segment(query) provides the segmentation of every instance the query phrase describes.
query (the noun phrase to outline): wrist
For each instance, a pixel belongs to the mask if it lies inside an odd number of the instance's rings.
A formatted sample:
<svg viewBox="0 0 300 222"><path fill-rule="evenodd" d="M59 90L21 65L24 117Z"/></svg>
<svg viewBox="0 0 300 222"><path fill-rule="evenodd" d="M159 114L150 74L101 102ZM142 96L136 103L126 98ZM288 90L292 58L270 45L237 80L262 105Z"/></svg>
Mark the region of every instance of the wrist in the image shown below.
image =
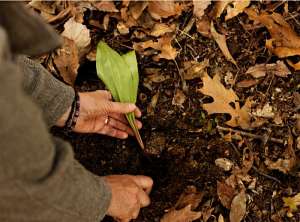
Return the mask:
<svg viewBox="0 0 300 222"><path fill-rule="evenodd" d="M59 127L61 127L65 126L67 120L69 115L70 115L71 109L71 105L67 110L58 120L55 125Z"/></svg>

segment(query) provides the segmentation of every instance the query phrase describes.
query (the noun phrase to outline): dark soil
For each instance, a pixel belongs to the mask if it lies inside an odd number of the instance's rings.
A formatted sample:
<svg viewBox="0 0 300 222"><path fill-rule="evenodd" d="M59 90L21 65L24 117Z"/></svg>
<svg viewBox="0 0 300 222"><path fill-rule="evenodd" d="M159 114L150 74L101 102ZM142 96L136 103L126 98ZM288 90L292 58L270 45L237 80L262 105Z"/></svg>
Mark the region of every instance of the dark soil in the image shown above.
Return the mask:
<svg viewBox="0 0 300 222"><path fill-rule="evenodd" d="M255 169L250 170L249 175L258 179L255 191L247 190L248 197L247 214L244 221L250 222L285 221L300 221L300 214L295 213L293 219L285 216L274 217L283 207L282 197L297 194L300 190L300 179L297 175L297 169L288 175L277 171L268 170L263 163L266 157L275 160L285 151L286 145L244 137L244 144L239 148L239 141L226 142L216 129L216 125L223 125L228 117L224 115L217 115L207 116L206 112L201 108L201 104L211 100L196 91L202 84L200 79L187 82L186 100L182 107L172 106L172 99L176 89L181 88L181 84L177 68L174 61L163 61L155 63L147 57L139 57L141 78L139 93L143 95L143 99L138 101L138 105L143 111L143 129L140 131L146 147L145 152L140 149L134 137L123 141L99 135L66 134L58 129L54 129L54 134L58 135L71 142L74 148L76 158L89 170L97 175L120 174L139 174L151 176L155 182L151 196L152 202L150 206L142 210L137 222L148 222L159 221L165 210L173 206L180 195L187 185L194 185L201 191L205 193L200 209L205 206L214 208L212 215L223 214L227 222L229 211L224 208L219 201L216 189L218 181L226 179L230 174L223 171L215 165L215 159L225 157L240 165L244 148L250 148L255 155ZM193 29L190 33L194 38L184 37L174 45L182 50L176 61L181 68L183 62L197 57L199 62L208 57L210 62L209 75L217 71L221 76L223 82L226 72L232 72L238 82L246 78L245 71L256 63L273 62L278 60L264 48L264 42L268 34L265 28L255 29L245 32L240 22L249 23L246 16L239 16L227 23L229 48L239 65L239 70L226 61L214 41L203 37ZM280 126L269 121L258 130L251 132L260 135L268 135L280 139L286 139L290 130L295 132L295 119L291 118L296 113L292 98L292 93L299 90L300 78L299 72L295 72L287 78L273 77L267 78L252 88L234 88L242 102L251 95L257 107L268 102L281 113L284 123ZM104 88L96 76L95 63L86 62L81 68L77 83L78 90L89 91ZM163 71L162 75L170 74L171 78L161 83L153 84L151 91L142 84L145 76L143 70L148 67L160 67ZM128 38L120 36L114 37L109 33L98 33L95 41L103 38L116 49L123 52L132 46L132 42ZM148 115L146 109L152 97L159 90L160 94L154 115ZM294 25L296 30L300 30L297 24L290 21ZM208 221L217 221L213 215ZM112 221L109 217L103 221ZM280 94L276 88L281 88ZM292 135L297 138L297 133ZM267 147L269 152L265 152Z"/></svg>

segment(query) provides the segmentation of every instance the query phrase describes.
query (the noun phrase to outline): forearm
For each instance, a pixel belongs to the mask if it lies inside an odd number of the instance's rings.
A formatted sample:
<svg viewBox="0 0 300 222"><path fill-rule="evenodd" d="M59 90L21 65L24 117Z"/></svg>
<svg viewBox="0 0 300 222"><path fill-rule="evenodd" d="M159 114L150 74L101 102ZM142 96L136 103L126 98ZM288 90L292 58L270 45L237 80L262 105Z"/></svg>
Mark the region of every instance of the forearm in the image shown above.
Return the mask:
<svg viewBox="0 0 300 222"><path fill-rule="evenodd" d="M23 86L26 92L30 95L43 111L43 115L49 127L55 125L60 122L60 126L63 126L63 122L58 120L65 114L66 116L70 108L74 98L74 92L73 88L61 82L54 77L41 65L34 61L29 59L24 56L19 56L17 59L18 64L21 68L25 76L23 80Z"/></svg>
<svg viewBox="0 0 300 222"><path fill-rule="evenodd" d="M54 139L48 132L48 127L45 123L43 114L35 103L29 96L23 92L21 78L23 74L17 67L15 63L8 61L7 52L3 52L0 47L0 122L0 145L1 149L0 156L0 221L20 221L20 218L25 221L99 221L104 215L110 201L110 190L102 179L90 173L86 170L74 159L72 148L66 143L58 139ZM56 102L59 99L50 97ZM56 94L57 97L64 95ZM42 97L36 96L37 100ZM42 107L46 108L43 102ZM0 38L2 33L0 28ZM53 110L49 105L49 109ZM38 83L37 90L39 91Z"/></svg>

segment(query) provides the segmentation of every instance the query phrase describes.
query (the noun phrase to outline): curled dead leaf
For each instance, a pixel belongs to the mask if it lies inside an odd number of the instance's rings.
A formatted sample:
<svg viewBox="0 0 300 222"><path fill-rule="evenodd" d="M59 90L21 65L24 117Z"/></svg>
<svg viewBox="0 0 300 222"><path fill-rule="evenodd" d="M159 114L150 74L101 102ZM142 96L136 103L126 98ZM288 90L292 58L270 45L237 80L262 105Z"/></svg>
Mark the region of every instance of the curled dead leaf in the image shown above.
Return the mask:
<svg viewBox="0 0 300 222"><path fill-rule="evenodd" d="M266 12L257 13L254 9L248 8L244 11L248 14L249 18L264 25L270 33L272 38L266 41L266 46L269 50L280 58L283 58L291 56L300 55L300 37L291 27L280 14L274 12L270 14ZM300 69L300 65L293 68L296 68L296 70Z"/></svg>
<svg viewBox="0 0 300 222"><path fill-rule="evenodd" d="M105 1L101 0L103 1L98 1L92 2L93 6L100 11L109 12L119 12L119 11L116 7L114 3L114 1Z"/></svg>
<svg viewBox="0 0 300 222"><path fill-rule="evenodd" d="M233 165L234 165L232 161L226 158L219 158L215 160L216 167L217 166L221 168L225 171L230 171L232 169Z"/></svg>
<svg viewBox="0 0 300 222"><path fill-rule="evenodd" d="M161 52L152 58L156 61L157 61L160 59L174 60L176 57L178 53L176 49L172 46L172 42L173 38L165 35L160 38L159 38L157 42L152 41L154 40L149 40L144 42L134 43L133 46L134 49L139 52L145 54L147 53L146 49L148 48L152 48Z"/></svg>
<svg viewBox="0 0 300 222"><path fill-rule="evenodd" d="M62 48L58 49L53 55L53 61L60 75L64 80L66 82L73 86L75 82L77 75L77 71L79 67L79 65L78 50L74 41L64 37L64 42Z"/></svg>
<svg viewBox="0 0 300 222"><path fill-rule="evenodd" d="M222 205L228 209L230 209L232 201L234 197L235 193L235 188L231 186L224 182L219 182L218 180L217 185L217 193L219 198Z"/></svg>
<svg viewBox="0 0 300 222"><path fill-rule="evenodd" d="M194 9L193 10L194 14L197 18L202 19L200 18L204 15L205 11L211 3L211 0L200 0L202 1L197 0L193 0Z"/></svg>
<svg viewBox="0 0 300 222"><path fill-rule="evenodd" d="M63 30L62 36L63 36L74 41L78 49L80 59L84 53L87 53L89 47L91 42L90 31L85 25L82 25L82 24L75 21L74 18L70 18L64 25L64 32Z"/></svg>
<svg viewBox="0 0 300 222"><path fill-rule="evenodd" d="M204 94L212 97L214 100L213 102L208 104L204 104L203 107L209 114L220 113L226 113L230 114L231 118L226 124L233 127L239 126L245 129L250 129L250 117L249 110L250 112L251 103L249 99L247 99L243 107L241 109L238 102L239 98L232 89L226 89L220 81L220 77L216 74L212 79L207 73L201 77L203 82L203 87L197 91L199 91ZM230 105L230 104L234 104L234 107Z"/></svg>
<svg viewBox="0 0 300 222"><path fill-rule="evenodd" d="M150 115L154 115L155 108L157 104L159 98L160 92L158 91L151 99L151 101L149 105L147 107L147 114Z"/></svg>
<svg viewBox="0 0 300 222"><path fill-rule="evenodd" d="M253 110L252 115L256 116L256 117L273 118L275 116L274 109L269 103L267 103L261 108L257 108L254 112Z"/></svg>
<svg viewBox="0 0 300 222"><path fill-rule="evenodd" d="M276 161L272 161L268 159L266 159L264 163L265 163L268 168L272 170L278 170L284 173L288 173L296 164L296 156L295 151L293 147L293 138L291 134L290 133L288 140L288 144L286 149L283 155L284 157L285 158L280 158Z"/></svg>
<svg viewBox="0 0 300 222"><path fill-rule="evenodd" d="M210 28L211 24L211 21L209 17L204 15L201 19L196 19L196 23L197 31L202 35L205 37L209 38L213 37L211 35L211 30L210 32L211 26Z"/></svg>
<svg viewBox="0 0 300 222"><path fill-rule="evenodd" d="M229 218L230 216L230 222L241 222L244 217L246 213L246 200L247 202L245 191L243 190L233 198L231 205L230 213Z"/></svg>
<svg viewBox="0 0 300 222"><path fill-rule="evenodd" d="M134 1L136 2L131 1L129 5L129 12L136 21L142 14L143 12L147 7L148 5L148 2L146 1Z"/></svg>
<svg viewBox="0 0 300 222"><path fill-rule="evenodd" d="M164 215L160 221L161 222L190 222L194 221L198 219L202 216L202 213L200 212L195 212L191 210L191 205L189 205L179 210L172 210Z"/></svg>
<svg viewBox="0 0 300 222"><path fill-rule="evenodd" d="M287 77L287 76L292 73L290 71L283 61L277 61L276 63L268 64L258 64L249 68L246 72L246 74L249 74L255 78L259 78L263 77L267 74L275 75L281 77Z"/></svg>
<svg viewBox="0 0 300 222"><path fill-rule="evenodd" d="M253 79L246 79L244 80L243 80L237 83L236 86L236 87L241 88L247 88L257 85L259 82L259 80Z"/></svg>
<svg viewBox="0 0 300 222"><path fill-rule="evenodd" d="M203 198L204 194L202 192L198 192L196 187L194 186L188 186L180 196L177 202L174 207L175 209L179 209L183 208L188 205L191 205L191 210L193 210L197 208L201 202Z"/></svg>
<svg viewBox="0 0 300 222"><path fill-rule="evenodd" d="M185 80L191 80L197 78L201 78L201 77L205 72L206 74L206 69L209 65L209 61L208 59L204 59L204 60L200 62L196 61L188 61L184 62L184 71L183 76Z"/></svg>
<svg viewBox="0 0 300 222"><path fill-rule="evenodd" d="M287 63L295 70L300 70L300 62L295 63L295 65L292 61L288 60L287 59Z"/></svg>
<svg viewBox="0 0 300 222"><path fill-rule="evenodd" d="M244 11L250 4L251 1L250 0L246 0L240 1L242 0L237 0L232 3L232 6L228 5L227 9L227 13L225 17L225 19L226 21L233 18Z"/></svg>
<svg viewBox="0 0 300 222"><path fill-rule="evenodd" d="M172 101L172 105L175 105L183 108L183 103L185 102L186 98L185 94L180 90L178 89L176 89L176 91Z"/></svg>
<svg viewBox="0 0 300 222"><path fill-rule="evenodd" d="M225 36L218 33L215 29L213 22L211 22L211 26L210 30L213 37L217 43L223 54L227 60L231 62L235 65L237 66L237 64L233 57L232 56L227 46L226 40Z"/></svg>
<svg viewBox="0 0 300 222"><path fill-rule="evenodd" d="M176 15L176 10L174 0L171 0L167 1L149 1L148 7L148 11L153 18L158 20L162 18L168 18L168 17Z"/></svg>
<svg viewBox="0 0 300 222"><path fill-rule="evenodd" d="M230 3L234 1L232 0L224 0L220 1L216 1L213 9L213 15L215 18L219 18L228 5Z"/></svg>
<svg viewBox="0 0 300 222"><path fill-rule="evenodd" d="M176 27L175 24L168 25L164 23L155 23L155 24L150 34L151 35L157 37L164 35L167 33L174 32Z"/></svg>

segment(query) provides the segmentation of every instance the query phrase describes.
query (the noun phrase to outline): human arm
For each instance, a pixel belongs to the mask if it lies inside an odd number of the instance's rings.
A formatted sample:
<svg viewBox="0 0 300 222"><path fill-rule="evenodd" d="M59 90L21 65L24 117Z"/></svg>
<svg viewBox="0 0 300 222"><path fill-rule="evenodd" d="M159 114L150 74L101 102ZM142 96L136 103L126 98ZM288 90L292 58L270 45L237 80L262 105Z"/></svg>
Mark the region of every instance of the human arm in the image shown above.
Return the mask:
<svg viewBox="0 0 300 222"><path fill-rule="evenodd" d="M0 127L0 145L1 149L0 156L0 220L7 221L13 220L18 221L18 217L28 221L35 220L44 221L46 217L48 221L98 221L103 218L109 206L111 197L110 187L106 183L103 178L93 175L81 166L74 158L71 146L67 143L59 139L53 138L48 132L48 127L44 121L44 117L40 109L35 103L24 91L22 85L22 79L23 73L12 60L7 45L9 45L5 33L0 26L0 91Z"/></svg>
<svg viewBox="0 0 300 222"><path fill-rule="evenodd" d="M23 85L26 92L33 97L33 98L43 111L44 117L49 126L55 125L63 128L71 110L71 105L74 99L74 92L73 88L61 82L51 75L43 66L32 60L24 56L19 56L17 61L25 76L23 81ZM111 101L111 95L108 91L102 90L91 92L79 92L80 102L80 109L78 121L74 129L75 132L84 133L97 133L123 139L127 138L128 134L133 136L133 131L129 126L124 114L130 112L134 112L137 117L141 117L141 113L137 107L133 104L119 103ZM142 125L140 121L136 120L137 128L141 128ZM105 123L107 118L109 118L107 124Z"/></svg>

